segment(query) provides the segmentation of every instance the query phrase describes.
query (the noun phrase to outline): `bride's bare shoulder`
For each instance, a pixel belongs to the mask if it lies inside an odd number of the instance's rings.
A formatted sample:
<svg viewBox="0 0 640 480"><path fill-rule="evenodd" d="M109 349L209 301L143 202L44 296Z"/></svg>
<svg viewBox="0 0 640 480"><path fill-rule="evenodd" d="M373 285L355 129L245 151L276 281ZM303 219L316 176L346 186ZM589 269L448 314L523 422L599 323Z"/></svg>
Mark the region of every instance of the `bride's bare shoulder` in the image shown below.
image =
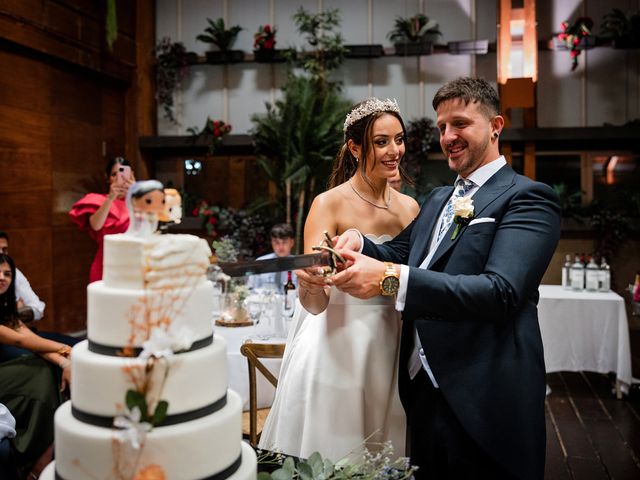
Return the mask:
<svg viewBox="0 0 640 480"><path fill-rule="evenodd" d="M403 208L405 210L414 217L419 213L420 207L416 200L410 196L396 191L395 193L397 197L399 203Z"/></svg>
<svg viewBox="0 0 640 480"><path fill-rule="evenodd" d="M323 210L327 209L332 210L341 206L345 202L347 192L345 189L345 184L342 184L319 194L315 198L313 202L314 207Z"/></svg>

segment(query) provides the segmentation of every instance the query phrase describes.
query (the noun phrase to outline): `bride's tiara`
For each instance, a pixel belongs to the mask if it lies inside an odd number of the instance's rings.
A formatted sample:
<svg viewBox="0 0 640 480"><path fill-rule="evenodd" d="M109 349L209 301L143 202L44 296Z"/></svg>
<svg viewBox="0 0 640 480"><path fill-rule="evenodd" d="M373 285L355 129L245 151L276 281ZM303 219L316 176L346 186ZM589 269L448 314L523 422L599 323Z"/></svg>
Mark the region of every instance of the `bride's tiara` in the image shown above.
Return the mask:
<svg viewBox="0 0 640 480"><path fill-rule="evenodd" d="M392 99L381 100L375 97L371 97L352 110L346 117L343 130L345 133L349 127L361 119L371 114L379 112L390 112L401 113L397 102L395 99L391 100Z"/></svg>

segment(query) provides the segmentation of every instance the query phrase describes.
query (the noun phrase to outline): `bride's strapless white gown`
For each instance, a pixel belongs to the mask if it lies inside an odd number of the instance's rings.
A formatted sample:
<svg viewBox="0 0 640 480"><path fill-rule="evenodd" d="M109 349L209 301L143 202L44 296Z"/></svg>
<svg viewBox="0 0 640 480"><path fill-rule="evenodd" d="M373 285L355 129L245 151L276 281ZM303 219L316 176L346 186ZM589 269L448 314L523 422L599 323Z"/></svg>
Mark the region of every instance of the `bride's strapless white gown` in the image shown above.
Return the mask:
<svg viewBox="0 0 640 480"><path fill-rule="evenodd" d="M398 357L400 333L400 314L394 309L394 298L378 296L368 300L359 300L333 288L327 309L319 315L309 314L298 305L299 313L290 331L280 373L275 399L261 436L259 447L305 458L317 451L324 457L336 461L353 451L359 451L367 438L367 449L376 450L380 442L392 440L396 456L404 456L406 419L399 399L397 385ZM366 236L378 244L391 238L387 235L380 237Z"/></svg>

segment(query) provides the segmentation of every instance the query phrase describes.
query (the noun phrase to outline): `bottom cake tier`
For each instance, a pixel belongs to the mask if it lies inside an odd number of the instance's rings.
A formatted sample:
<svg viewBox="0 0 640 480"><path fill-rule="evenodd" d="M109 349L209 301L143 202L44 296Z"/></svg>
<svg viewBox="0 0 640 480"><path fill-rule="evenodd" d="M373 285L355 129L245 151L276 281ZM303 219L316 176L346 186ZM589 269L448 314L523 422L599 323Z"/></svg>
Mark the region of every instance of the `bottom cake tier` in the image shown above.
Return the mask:
<svg viewBox="0 0 640 480"><path fill-rule="evenodd" d="M257 461L256 454L249 444L242 442L242 457L241 464L237 470L228 477L218 476L210 477L216 480L255 480L257 477ZM39 478L43 480L54 480L62 478L55 475L55 462L52 462L44 469ZM170 480L167 476L165 480Z"/></svg>
<svg viewBox="0 0 640 480"><path fill-rule="evenodd" d="M122 444L118 439L122 432L114 428L105 428L83 423L73 416L70 401L58 408L55 415L55 468L51 465L47 468L48 476L42 475L43 479L78 480L129 479L134 480L139 473L155 469L163 474L165 479L177 480L234 479L242 480L256 478L256 458L254 452L241 439L241 398L229 389L227 396L227 404L218 411L197 419L173 425L155 428L147 434L144 443L139 450L133 449L128 443Z"/></svg>

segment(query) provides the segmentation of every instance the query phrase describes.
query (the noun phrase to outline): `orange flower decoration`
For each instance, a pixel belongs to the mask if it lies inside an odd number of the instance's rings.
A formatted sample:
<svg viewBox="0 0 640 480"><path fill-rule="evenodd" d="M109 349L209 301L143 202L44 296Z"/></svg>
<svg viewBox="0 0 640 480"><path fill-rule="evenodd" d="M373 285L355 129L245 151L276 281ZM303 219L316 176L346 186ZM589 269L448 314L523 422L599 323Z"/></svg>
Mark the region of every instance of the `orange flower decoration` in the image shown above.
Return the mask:
<svg viewBox="0 0 640 480"><path fill-rule="evenodd" d="M165 474L162 468L158 465L153 464L145 467L138 471L133 480L166 480Z"/></svg>

